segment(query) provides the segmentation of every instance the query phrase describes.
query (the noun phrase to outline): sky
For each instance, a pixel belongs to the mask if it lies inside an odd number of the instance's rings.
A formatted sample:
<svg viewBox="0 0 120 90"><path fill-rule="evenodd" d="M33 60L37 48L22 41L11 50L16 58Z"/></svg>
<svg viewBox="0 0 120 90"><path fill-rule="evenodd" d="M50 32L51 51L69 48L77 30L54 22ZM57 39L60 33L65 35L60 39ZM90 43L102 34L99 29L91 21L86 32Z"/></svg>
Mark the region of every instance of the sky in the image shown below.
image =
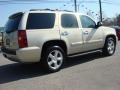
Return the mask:
<svg viewBox="0 0 120 90"><path fill-rule="evenodd" d="M14 13L24 11L22 12L27 11L31 9L44 9L48 8L52 9L67 10L74 11L74 0L0 0L0 27L3 27L7 21L9 16ZM91 17L95 18L96 21L99 16L99 6L98 2L99 0L77 0L77 8L79 8L79 11L77 12L84 13L88 13L88 11L90 16L91 14ZM118 14L120 14L120 0L101 0L102 1L102 5L103 17L113 18L114 17Z"/></svg>

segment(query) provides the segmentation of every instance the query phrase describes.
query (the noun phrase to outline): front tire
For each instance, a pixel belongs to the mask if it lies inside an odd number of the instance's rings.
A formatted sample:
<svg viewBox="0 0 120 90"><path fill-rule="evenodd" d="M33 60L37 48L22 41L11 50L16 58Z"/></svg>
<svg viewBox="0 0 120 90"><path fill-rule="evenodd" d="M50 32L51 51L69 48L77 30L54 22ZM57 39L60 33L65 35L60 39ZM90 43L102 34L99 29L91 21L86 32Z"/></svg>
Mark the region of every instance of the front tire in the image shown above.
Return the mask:
<svg viewBox="0 0 120 90"><path fill-rule="evenodd" d="M65 57L66 57L64 52L62 48L58 46L54 46L47 48L44 53L43 56L42 60L42 64L45 69L50 72L54 72L59 71L62 67L64 63L65 59Z"/></svg>
<svg viewBox="0 0 120 90"><path fill-rule="evenodd" d="M103 55L108 56L110 56L114 54L116 49L116 43L114 38L110 37L109 37L107 38L106 39L105 44L102 51L103 53Z"/></svg>

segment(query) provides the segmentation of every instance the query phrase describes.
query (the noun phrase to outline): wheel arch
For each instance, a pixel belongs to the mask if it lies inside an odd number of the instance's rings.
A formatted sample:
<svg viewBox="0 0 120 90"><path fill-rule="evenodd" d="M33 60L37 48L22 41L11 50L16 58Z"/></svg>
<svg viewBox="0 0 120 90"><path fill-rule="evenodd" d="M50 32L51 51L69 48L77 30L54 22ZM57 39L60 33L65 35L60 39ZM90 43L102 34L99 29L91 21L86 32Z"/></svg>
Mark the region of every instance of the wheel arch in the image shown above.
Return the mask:
<svg viewBox="0 0 120 90"><path fill-rule="evenodd" d="M64 51L66 55L67 53L67 47L66 43L62 40L49 40L51 41L47 41L43 44L42 49L42 53L41 54L43 57L43 53L48 47L55 46L60 46Z"/></svg>
<svg viewBox="0 0 120 90"><path fill-rule="evenodd" d="M104 47L102 49L102 54L106 56L110 56L114 54L116 46L117 40L116 41L116 36L112 34L111 35L107 35L105 39ZM115 42L113 43L115 43L114 50L113 52L112 50L112 54L111 51L108 50L108 43L107 45L108 41L107 42L108 38L113 38Z"/></svg>
<svg viewBox="0 0 120 90"><path fill-rule="evenodd" d="M113 34L109 34L111 35L107 35L105 39L105 41L106 43L106 39L110 37L112 37L115 41L115 45L117 43L117 39L115 35ZM104 43L104 44L105 44L105 43Z"/></svg>

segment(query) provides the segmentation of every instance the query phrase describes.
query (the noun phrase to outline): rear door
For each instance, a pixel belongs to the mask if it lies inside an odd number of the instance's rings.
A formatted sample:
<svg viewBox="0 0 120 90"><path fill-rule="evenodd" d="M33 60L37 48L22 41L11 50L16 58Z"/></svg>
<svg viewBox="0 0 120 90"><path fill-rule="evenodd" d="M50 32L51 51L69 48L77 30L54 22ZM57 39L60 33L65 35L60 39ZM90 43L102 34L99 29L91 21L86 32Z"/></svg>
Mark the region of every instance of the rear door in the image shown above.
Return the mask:
<svg viewBox="0 0 120 90"><path fill-rule="evenodd" d="M58 40L60 39L59 30L58 25L57 27L58 23L58 16L55 12L47 11L39 11L41 12L37 11L36 12L32 11L34 12L30 12L27 19L26 28L27 38L29 47L32 46L36 46L34 45L41 47L42 49L42 46L45 42L53 40Z"/></svg>
<svg viewBox="0 0 120 90"><path fill-rule="evenodd" d="M5 31L3 35L3 46L6 48L12 49L16 49L19 48L18 41L18 29L21 19L23 15L23 13L19 13L15 14L9 17L8 22L7 22L5 27Z"/></svg>
<svg viewBox="0 0 120 90"><path fill-rule="evenodd" d="M65 41L67 43L68 47L68 54L72 54L80 52L84 51L83 50L83 45L82 32L83 31L79 30L79 27L78 18L76 14L66 13L62 13L58 16L60 16L60 26L61 24L60 29L61 39Z"/></svg>

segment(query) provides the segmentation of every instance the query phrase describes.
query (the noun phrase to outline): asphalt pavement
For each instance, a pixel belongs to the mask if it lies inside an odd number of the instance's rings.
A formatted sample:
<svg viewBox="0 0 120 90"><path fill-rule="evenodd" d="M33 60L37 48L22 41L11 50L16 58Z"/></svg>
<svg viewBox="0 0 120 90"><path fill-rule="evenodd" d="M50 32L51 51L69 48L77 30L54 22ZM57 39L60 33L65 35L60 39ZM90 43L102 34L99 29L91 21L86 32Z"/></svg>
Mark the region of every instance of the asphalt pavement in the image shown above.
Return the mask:
<svg viewBox="0 0 120 90"><path fill-rule="evenodd" d="M99 53L95 53L68 59L65 66L59 72L53 73L47 73L42 70L39 65L39 64L24 65L22 64L13 62L8 60L3 57L1 53L0 54L0 90L120 90L120 41L117 46L117 48L116 53L112 56L108 57L104 57Z"/></svg>

